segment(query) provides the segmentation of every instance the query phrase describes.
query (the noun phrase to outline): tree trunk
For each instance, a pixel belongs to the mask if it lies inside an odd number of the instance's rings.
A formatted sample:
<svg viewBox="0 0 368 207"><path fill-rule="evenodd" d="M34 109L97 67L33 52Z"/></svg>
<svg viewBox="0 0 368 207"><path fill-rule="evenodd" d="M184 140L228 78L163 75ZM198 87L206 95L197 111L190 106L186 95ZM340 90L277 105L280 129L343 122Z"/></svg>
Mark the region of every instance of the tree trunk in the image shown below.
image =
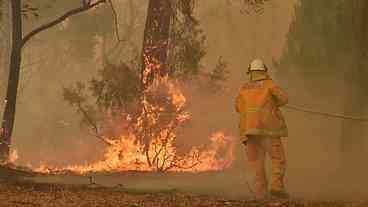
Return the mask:
<svg viewBox="0 0 368 207"><path fill-rule="evenodd" d="M144 96L144 90L152 83L154 79L160 76L165 76L168 72L167 65L168 47L169 41L171 20L173 13L172 0L149 0L143 40L142 53L141 83L142 95L142 99ZM145 127L148 120L147 121L147 116L143 122L143 127L144 129L140 137L145 145L144 150L149 167L152 165L150 157L148 152L151 136L150 130ZM143 105L141 110L145 110Z"/></svg>
<svg viewBox="0 0 368 207"><path fill-rule="evenodd" d="M8 86L6 94L6 99L5 108L3 116L2 127L3 130L0 137L0 161L7 161L9 157L9 151L11 143L11 139L12 135L15 118L17 93L19 78L21 59L22 35L22 27L21 4L21 0L11 0L12 30L12 43L10 65L10 69L8 79Z"/></svg>
<svg viewBox="0 0 368 207"><path fill-rule="evenodd" d="M0 102L0 114L2 114L4 106L5 93L6 85L7 81L6 78L8 75L9 71L9 67L11 44L10 46L11 41L10 16L10 3L9 1L5 1L1 0L0 3L1 15L0 19L1 23L0 25L1 29L0 42L1 40L0 57Z"/></svg>
<svg viewBox="0 0 368 207"><path fill-rule="evenodd" d="M170 27L173 10L171 3L170 4L171 0L150 0L149 2L144 33L144 36L142 52L142 64L141 75L143 88L146 88L153 80L157 75L163 76L167 74L167 57L169 37L170 31Z"/></svg>

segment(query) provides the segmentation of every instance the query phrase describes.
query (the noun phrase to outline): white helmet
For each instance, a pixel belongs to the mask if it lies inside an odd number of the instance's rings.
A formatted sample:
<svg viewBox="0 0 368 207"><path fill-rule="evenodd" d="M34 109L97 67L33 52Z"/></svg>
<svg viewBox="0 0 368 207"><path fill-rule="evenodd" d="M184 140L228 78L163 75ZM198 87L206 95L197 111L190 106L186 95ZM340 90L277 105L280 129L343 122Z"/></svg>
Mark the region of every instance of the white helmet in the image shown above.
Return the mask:
<svg viewBox="0 0 368 207"><path fill-rule="evenodd" d="M266 65L265 65L261 59L254 59L250 64L248 67L248 72L246 73L250 73L252 71L266 71L268 70Z"/></svg>

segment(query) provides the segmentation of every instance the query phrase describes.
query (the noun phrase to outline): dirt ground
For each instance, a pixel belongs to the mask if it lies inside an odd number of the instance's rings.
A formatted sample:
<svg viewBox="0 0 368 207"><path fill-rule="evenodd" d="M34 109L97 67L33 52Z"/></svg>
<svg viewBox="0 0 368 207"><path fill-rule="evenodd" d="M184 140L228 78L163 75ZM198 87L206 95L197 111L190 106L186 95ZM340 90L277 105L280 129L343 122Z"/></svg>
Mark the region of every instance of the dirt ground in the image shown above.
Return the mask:
<svg viewBox="0 0 368 207"><path fill-rule="evenodd" d="M96 174L89 176L63 175L48 176L31 172L9 168L4 168L0 166L0 207L170 207L218 207L216 206L270 207L368 207L368 199L361 201L357 200L353 201L345 200L326 200L296 199L292 194L292 198L287 200L255 200L250 196L243 193L235 194L229 192L236 188L235 184L240 181L236 179L232 180L224 174L214 173L209 173L193 175L181 174L176 173L163 175L152 173L141 173L133 172L121 174ZM209 179L213 185L205 185L205 178ZM227 186L219 181L226 180ZM198 186L194 188L195 183Z"/></svg>
<svg viewBox="0 0 368 207"><path fill-rule="evenodd" d="M96 185L73 185L51 184L38 184L27 182L20 182L4 183L0 183L0 206L3 207L79 207L95 207L99 206L104 207L161 207L169 206L178 207L200 206L202 207L231 206L258 207L264 206L275 207L281 206L294 207L367 207L368 201L316 201L296 200L292 199L288 200L259 200L247 199L229 200L216 196L209 196L179 192L174 190L168 191L149 192L137 191L126 189L122 186L117 186L113 188L107 188Z"/></svg>

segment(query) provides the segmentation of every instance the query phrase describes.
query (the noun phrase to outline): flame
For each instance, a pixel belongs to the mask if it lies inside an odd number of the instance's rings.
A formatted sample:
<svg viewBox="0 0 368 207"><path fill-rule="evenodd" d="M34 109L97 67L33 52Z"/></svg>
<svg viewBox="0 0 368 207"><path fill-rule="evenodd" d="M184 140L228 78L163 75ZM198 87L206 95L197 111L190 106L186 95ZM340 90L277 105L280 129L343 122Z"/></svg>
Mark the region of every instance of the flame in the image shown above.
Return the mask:
<svg viewBox="0 0 368 207"><path fill-rule="evenodd" d="M0 166L14 167L16 166L15 163L18 159L18 154L17 150L13 149L10 149L9 155L8 159L4 161L0 161Z"/></svg>
<svg viewBox="0 0 368 207"><path fill-rule="evenodd" d="M140 112L135 115L126 115L124 125L130 126L117 137L113 137L103 138L108 145L105 152L103 160L94 163L83 165L77 165L58 168L42 165L33 171L44 173L64 173L71 172L79 174L85 174L91 172L111 172L134 171L156 171L165 172L169 171L192 172L212 171L223 170L231 166L234 159L234 142L232 138L227 136L222 132L215 132L208 140L209 144L205 146L197 146L193 147L187 152L178 152L178 146L176 146L177 131L186 121L190 120L191 116L185 109L187 100L180 89L178 82L168 78L168 76L162 77L159 72L164 69L164 65L151 54L161 45L167 45L166 41L154 45L152 41L148 40L144 53L143 59L145 67L143 72L142 83L145 87L142 98L140 101Z"/></svg>
<svg viewBox="0 0 368 207"><path fill-rule="evenodd" d="M36 172L51 174L61 174L71 172L78 174L86 174L92 172L112 172L135 171L158 171L193 172L216 171L225 169L231 166L231 164L234 159L233 149L234 145L230 138L225 136L221 131L213 134L210 138L211 142L208 149L202 151L194 146L189 153L184 156L180 156L176 154L176 148L173 143L174 139L170 139L167 143L163 144L163 141L155 139L150 144L149 154L152 158L156 156L154 165L149 166L147 163L147 158L143 150L145 146L138 141L134 135L122 137L107 149L104 160L92 164L81 166L69 166L62 168L54 168L43 165L33 170ZM229 147L225 154L219 154L220 148Z"/></svg>
<svg viewBox="0 0 368 207"><path fill-rule="evenodd" d="M205 146L198 146L194 147L187 153L178 153L175 143L176 137L176 129L183 123L190 119L190 114L184 110L185 108L186 99L175 81L170 81L167 76L156 80L152 84L152 86L147 89L146 94L142 100L143 106L143 110L137 119L133 119L129 114L126 118L126 122L134 122L133 129L125 131L120 137L106 139L109 144L105 152L103 160L91 164L70 166L59 168L54 168L42 165L33 171L44 173L62 173L71 172L79 174L85 174L91 172L111 172L134 171L157 171L166 172L170 171L183 172L193 172L214 171L223 170L229 167L234 159L234 142L232 138L227 136L222 132L213 133L209 139L209 144ZM161 91L162 96L158 95Z"/></svg>
<svg viewBox="0 0 368 207"><path fill-rule="evenodd" d="M11 163L15 163L18 159L19 158L17 150L13 149L11 149L9 157L9 162Z"/></svg>

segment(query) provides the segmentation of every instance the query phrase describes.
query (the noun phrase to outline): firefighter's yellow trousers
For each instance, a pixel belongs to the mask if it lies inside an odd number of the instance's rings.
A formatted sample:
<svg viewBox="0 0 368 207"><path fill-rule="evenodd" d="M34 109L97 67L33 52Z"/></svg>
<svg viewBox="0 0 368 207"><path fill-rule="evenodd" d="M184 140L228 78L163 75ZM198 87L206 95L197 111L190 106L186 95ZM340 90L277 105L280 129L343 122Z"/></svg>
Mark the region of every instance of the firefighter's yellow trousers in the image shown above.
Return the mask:
<svg viewBox="0 0 368 207"><path fill-rule="evenodd" d="M268 181L266 176L265 163L265 157L267 153L270 158L272 167L271 168L271 178L270 191L284 191L284 184L283 180L285 175L286 163L284 149L280 138L278 137L251 136L248 136L248 140L246 146L246 152L249 164L251 168L250 171L254 172L254 182L255 190L258 195L266 194L268 190Z"/></svg>

